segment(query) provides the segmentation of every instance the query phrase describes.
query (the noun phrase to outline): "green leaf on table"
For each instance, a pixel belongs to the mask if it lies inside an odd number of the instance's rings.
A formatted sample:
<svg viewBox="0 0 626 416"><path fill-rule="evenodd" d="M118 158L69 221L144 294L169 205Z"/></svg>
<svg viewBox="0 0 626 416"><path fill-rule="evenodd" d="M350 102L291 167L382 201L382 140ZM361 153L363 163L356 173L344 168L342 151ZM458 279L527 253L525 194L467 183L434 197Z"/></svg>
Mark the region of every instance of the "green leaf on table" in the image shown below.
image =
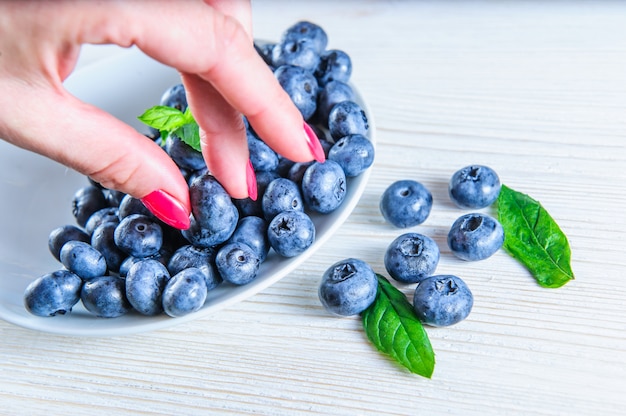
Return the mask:
<svg viewBox="0 0 626 416"><path fill-rule="evenodd" d="M177 109L172 107L159 105L150 108L137 118L143 123L160 131L161 136L164 140L171 134L177 136L185 143L193 148L197 151L201 151L200 144L199 127L188 107L184 113Z"/></svg>
<svg viewBox="0 0 626 416"><path fill-rule="evenodd" d="M374 303L362 313L362 321L367 337L376 347L380 351L391 356L395 360L412 372L430 379L434 370L435 361L434 353L427 334L422 324L416 316L411 305L404 294L397 289L384 277L377 274L378 280L378 292Z"/></svg>
<svg viewBox="0 0 626 416"><path fill-rule="evenodd" d="M502 185L497 202L497 211L498 219L504 228L505 237L503 248L526 267L541 286L551 288L558 288L574 278L570 263L571 259L571 250L566 236L555 221L539 202L529 196Z"/></svg>

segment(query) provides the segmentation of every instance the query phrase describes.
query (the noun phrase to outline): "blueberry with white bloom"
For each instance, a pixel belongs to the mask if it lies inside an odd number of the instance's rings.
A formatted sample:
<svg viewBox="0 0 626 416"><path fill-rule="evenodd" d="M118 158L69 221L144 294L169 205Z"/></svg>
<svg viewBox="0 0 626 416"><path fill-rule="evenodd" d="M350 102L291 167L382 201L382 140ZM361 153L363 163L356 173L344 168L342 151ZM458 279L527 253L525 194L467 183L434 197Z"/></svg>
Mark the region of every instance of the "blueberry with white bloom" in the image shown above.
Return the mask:
<svg viewBox="0 0 626 416"><path fill-rule="evenodd" d="M369 124L366 113L360 105L353 101L343 101L334 105L329 113L328 120L328 125L331 137L336 140L348 135L355 134L359 134L366 136L369 129Z"/></svg>
<svg viewBox="0 0 626 416"><path fill-rule="evenodd" d="M166 314L172 317L180 317L199 310L204 304L206 300L208 292L206 285L204 274L200 269L192 267L183 270L170 278L163 291L162 297L163 309Z"/></svg>
<svg viewBox="0 0 626 416"><path fill-rule="evenodd" d="M163 243L163 232L161 227L157 222L146 216L139 214L132 214L122 220L115 229L114 236L115 244L122 250L132 256L141 258L153 256L157 254L161 248Z"/></svg>
<svg viewBox="0 0 626 416"><path fill-rule="evenodd" d="M327 83L318 93L317 115L322 123L328 128L328 121L330 113L333 107L340 102L347 101L356 101L356 96L354 91L350 85L344 82L336 80L334 80Z"/></svg>
<svg viewBox="0 0 626 416"><path fill-rule="evenodd" d="M24 297L24 305L29 312L37 316L45 317L59 315L63 315L70 312L75 304L80 300L80 293L83 283L82 279L75 274L67 270L60 270L46 274L38 278L29 284L25 290Z"/></svg>
<svg viewBox="0 0 626 416"><path fill-rule="evenodd" d="M126 297L126 283L124 279L116 276L99 276L85 283L82 288L81 293L81 300L84 307L90 312L101 318L113 318L121 316L127 313L133 308Z"/></svg>
<svg viewBox="0 0 626 416"><path fill-rule="evenodd" d="M87 185L76 191L72 200L72 212L79 226L84 227L87 221L92 214L101 209L108 207L109 205L101 187L91 185Z"/></svg>
<svg viewBox="0 0 626 416"><path fill-rule="evenodd" d="M105 222L111 222L117 224L120 222L119 215L119 211L118 207L108 207L99 210L92 214L87 221L85 226L85 230L90 236L95 229L101 224Z"/></svg>
<svg viewBox="0 0 626 416"><path fill-rule="evenodd" d="M342 204L345 199L347 190L347 185L346 176L341 166L336 162L332 160L326 160L324 163L316 162L307 168L303 176L301 186L303 198L306 205L309 209L319 213L326 214L335 210Z"/></svg>
<svg viewBox="0 0 626 416"><path fill-rule="evenodd" d="M344 82L348 82L352 72L352 64L350 56L344 51L336 49L325 50L321 55L319 63L314 73L320 86L324 86L329 82L337 80Z"/></svg>
<svg viewBox="0 0 626 416"><path fill-rule="evenodd" d="M498 197L501 188L501 184L497 174L491 167L480 165L469 165L455 172L450 179L448 189L450 198L458 207L463 208L479 209L491 205Z"/></svg>
<svg viewBox="0 0 626 416"><path fill-rule="evenodd" d="M283 89L289 96L296 107L301 113L303 118L307 120L315 114L317 107L318 84L314 75L305 69L297 66L289 65L281 65L274 72L275 77Z"/></svg>
<svg viewBox="0 0 626 416"><path fill-rule="evenodd" d="M358 259L350 258L338 262L334 264L325 271L318 289L318 296L323 306L331 313L342 316L352 316L360 313L369 307L374 301L376 297L378 288L378 281L376 275L370 266L365 262Z"/></svg>
<svg viewBox="0 0 626 416"><path fill-rule="evenodd" d="M272 171L277 169L279 160L278 155L269 146L250 131L249 129L247 132L247 141L251 163L255 171Z"/></svg>
<svg viewBox="0 0 626 416"><path fill-rule="evenodd" d="M162 293L170 277L168 270L161 262L153 259L143 259L145 260L135 263L129 270L126 277L126 295L131 305L141 314L151 316L159 314L163 311L162 302Z"/></svg>
<svg viewBox="0 0 626 416"><path fill-rule="evenodd" d="M51 253L56 259L60 261L60 252L63 245L69 241L76 240L86 242L90 242L90 236L82 229L74 225L68 225L70 224L58 227L51 231L48 237L48 247Z"/></svg>
<svg viewBox="0 0 626 416"><path fill-rule="evenodd" d="M320 26L307 20L303 20L297 22L286 29L284 31L279 42L286 43L291 40L310 40L313 44L317 52L321 54L326 48L328 43L328 37L326 31Z"/></svg>
<svg viewBox="0 0 626 416"><path fill-rule="evenodd" d="M223 280L236 285L243 285L248 283L256 278L261 262L255 250L241 241L224 244L217 252L215 263L218 271Z"/></svg>
<svg viewBox="0 0 626 416"><path fill-rule="evenodd" d="M488 215L480 213L470 213L462 216L457 219L450 228L447 239L448 245L453 254L464 260L471 261L476 261L485 259L491 256L502 247L504 240L504 231L502 225L494 218Z"/></svg>
<svg viewBox="0 0 626 416"><path fill-rule="evenodd" d="M179 83L172 86L165 90L160 99L160 105L166 106L178 109L182 112L186 111L188 104L186 96L186 91L183 84Z"/></svg>
<svg viewBox="0 0 626 416"><path fill-rule="evenodd" d="M114 235L118 224L114 222L104 222L95 228L91 236L90 244L104 256L109 271L117 273L120 269L121 264L127 256L129 255L117 246Z"/></svg>
<svg viewBox="0 0 626 416"><path fill-rule="evenodd" d="M435 241L431 238L425 235L417 233L406 233L399 236L392 241L387 248L384 257L384 261L385 267L390 276L397 281L405 284L412 283L416 283L432 275L435 271L440 259L440 251Z"/></svg>
<svg viewBox="0 0 626 416"><path fill-rule="evenodd" d="M61 263L69 270L85 280L91 279L95 277L104 275L107 270L107 264L103 254L89 244L81 241L74 240L66 243L62 248L60 254Z"/></svg>
<svg viewBox="0 0 626 416"><path fill-rule="evenodd" d="M418 225L424 222L430 214L432 208L433 200L431 192L421 183L413 180L400 180L393 183L386 188L381 197L379 205L380 210L384 218L393 225L399 228L406 228Z"/></svg>
<svg viewBox="0 0 626 416"><path fill-rule="evenodd" d="M269 183L262 197L262 207L265 219L269 221L276 215L282 211L291 210L304 211L304 205L299 186L291 180L286 178L278 178Z"/></svg>
<svg viewBox="0 0 626 416"><path fill-rule="evenodd" d="M180 138L173 134L171 134L166 137L164 149L178 167L192 171L202 169L206 167L206 163L201 152L198 151L185 142Z"/></svg>
<svg viewBox="0 0 626 416"><path fill-rule="evenodd" d="M216 249L213 247L200 247L192 245L184 245L176 250L171 256L167 265L168 270L171 276L175 275L188 268L196 268L202 271L205 277L205 281L208 291L212 290L220 284L222 280L215 266Z"/></svg>
<svg viewBox="0 0 626 416"><path fill-rule="evenodd" d="M354 177L359 175L373 164L375 152L372 142L364 136L360 134L352 134L341 138L332 146L328 154L328 159L336 162L341 166L345 173L346 177Z"/></svg>
<svg viewBox="0 0 626 416"><path fill-rule="evenodd" d="M281 212L273 218L268 227L268 240L272 248L280 255L284 257L293 257L303 252L312 245L315 240L315 226L311 218L305 212L292 210Z"/></svg>
<svg viewBox="0 0 626 416"><path fill-rule="evenodd" d="M413 302L414 310L418 318L424 323L431 326L441 327L453 325L465 319L470 313L473 306L473 294L465 282L459 277L452 275L439 275L429 277L421 281L417 286L414 293Z"/></svg>
<svg viewBox="0 0 626 416"><path fill-rule="evenodd" d="M268 227L268 223L265 219L255 216L248 216L240 219L240 220L233 234L227 242L231 243L236 242L241 242L246 244L252 248L256 253L261 263L266 259L270 249L267 232Z"/></svg>

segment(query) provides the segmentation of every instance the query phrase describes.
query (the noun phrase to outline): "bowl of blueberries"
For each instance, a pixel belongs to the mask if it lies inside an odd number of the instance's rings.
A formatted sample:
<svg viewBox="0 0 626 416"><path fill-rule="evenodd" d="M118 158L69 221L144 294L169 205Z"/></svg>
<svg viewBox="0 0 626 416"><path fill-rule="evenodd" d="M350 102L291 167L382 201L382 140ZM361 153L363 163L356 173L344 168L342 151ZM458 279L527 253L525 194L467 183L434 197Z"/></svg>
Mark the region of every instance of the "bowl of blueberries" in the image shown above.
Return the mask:
<svg viewBox="0 0 626 416"><path fill-rule="evenodd" d="M88 336L113 336L158 329L206 316L218 310L248 298L289 274L307 259L343 224L355 207L367 183L375 149L373 115L355 85L351 83L352 63L346 51L328 48L328 35L319 25L301 20L285 30L277 42L255 40L255 47L320 140L326 155L326 162L294 163L277 154L246 124L251 161L257 175L258 199L232 199L207 169L199 152L175 134L162 135L160 131L137 120L147 109L160 106L185 110L187 98L178 73L132 48L116 56L82 68L67 79L66 88L77 97L111 113L161 145L180 168L188 182L192 204L191 228L180 231L154 217L139 200L111 189L43 157L0 142L3 174L0 186L4 200L0 214L3 232L0 242L0 317L8 322L34 330L65 335Z"/></svg>

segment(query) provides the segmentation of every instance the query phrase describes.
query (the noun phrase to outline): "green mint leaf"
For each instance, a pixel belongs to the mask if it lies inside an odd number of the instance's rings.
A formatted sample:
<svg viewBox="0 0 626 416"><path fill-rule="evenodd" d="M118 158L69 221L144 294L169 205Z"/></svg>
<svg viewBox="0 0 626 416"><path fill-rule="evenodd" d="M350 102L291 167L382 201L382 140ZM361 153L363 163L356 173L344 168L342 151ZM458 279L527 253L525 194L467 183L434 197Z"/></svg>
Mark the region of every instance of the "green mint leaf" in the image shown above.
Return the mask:
<svg viewBox="0 0 626 416"><path fill-rule="evenodd" d="M516 191L503 184L497 202L497 211L498 219L504 228L505 237L503 248L526 267L541 286L549 288L559 288L574 278L570 263L571 259L571 251L567 238L555 221L539 202L525 194Z"/></svg>
<svg viewBox="0 0 626 416"><path fill-rule="evenodd" d="M147 125L161 131L166 131L170 132L180 127L188 122L187 118L184 113L177 109L172 107L164 106L158 105L160 106L155 106L148 109L141 115L137 118Z"/></svg>
<svg viewBox="0 0 626 416"><path fill-rule="evenodd" d="M403 293L398 290L384 277L377 274L378 280L378 292L374 303L362 313L362 321L367 337L376 347L380 351L390 356L413 373L430 378L434 370L435 360L433 350L426 332L422 324L416 316L411 305Z"/></svg>
<svg viewBox="0 0 626 416"><path fill-rule="evenodd" d="M193 122L185 124L175 130L171 133L179 138L188 145L197 151L201 151L200 143L199 126L194 120Z"/></svg>

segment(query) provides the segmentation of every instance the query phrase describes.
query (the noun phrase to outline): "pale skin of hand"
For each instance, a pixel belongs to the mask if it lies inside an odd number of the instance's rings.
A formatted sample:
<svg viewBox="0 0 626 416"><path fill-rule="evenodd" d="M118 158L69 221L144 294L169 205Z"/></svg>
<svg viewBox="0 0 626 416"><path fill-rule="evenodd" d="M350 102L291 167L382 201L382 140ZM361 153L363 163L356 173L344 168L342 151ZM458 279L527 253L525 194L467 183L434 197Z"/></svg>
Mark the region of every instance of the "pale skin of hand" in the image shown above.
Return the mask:
<svg viewBox="0 0 626 416"><path fill-rule="evenodd" d="M115 1L99 2L75 0L52 1L0 1L0 137L20 147L39 153L87 175L104 186L141 198L156 190L165 191L190 211L188 186L178 168L157 144L105 112L75 98L64 89L63 82L73 71L82 44L115 44L124 47L136 46L149 56L178 70L186 89L190 108L200 126L203 155L211 172L235 199L249 196L246 172L249 160L245 130L241 117L242 113L262 139L280 154L296 162L314 160L304 132L302 116L253 48L250 3L246 0L218 0L173 2L166 0Z"/></svg>

